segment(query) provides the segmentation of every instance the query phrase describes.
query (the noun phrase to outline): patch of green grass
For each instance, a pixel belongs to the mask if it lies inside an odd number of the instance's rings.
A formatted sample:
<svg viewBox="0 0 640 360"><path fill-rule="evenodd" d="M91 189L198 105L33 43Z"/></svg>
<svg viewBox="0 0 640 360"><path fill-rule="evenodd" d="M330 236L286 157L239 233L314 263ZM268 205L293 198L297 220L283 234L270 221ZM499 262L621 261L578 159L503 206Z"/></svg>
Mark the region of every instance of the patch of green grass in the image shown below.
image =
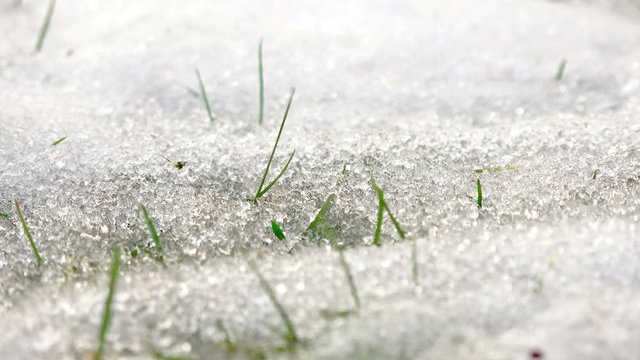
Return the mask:
<svg viewBox="0 0 640 360"><path fill-rule="evenodd" d="M332 193L333 194L328 195L321 207L317 215L304 231L303 236L315 235L322 239L327 239L333 242L336 240L335 230L326 220L327 215L333 206L336 199L336 195Z"/></svg>
<svg viewBox="0 0 640 360"><path fill-rule="evenodd" d="M286 343L285 349L292 351L298 343L299 339L295 327L283 305L279 301L273 289L269 283L260 272L254 261L246 257L245 259L250 269L255 273L258 278L260 285L267 295L281 318L285 327L285 332L283 336Z"/></svg>
<svg viewBox="0 0 640 360"><path fill-rule="evenodd" d="M253 199L254 203L257 203L257 200L261 197L273 187L286 171L292 159L295 154L295 150L292 152L285 165L278 175L266 186L264 186L267 177L270 169L271 164L279 142L292 102L295 93L295 89L292 89L291 92L282 122L281 123L277 137L262 178L259 186Z"/></svg>
<svg viewBox="0 0 640 360"><path fill-rule="evenodd" d="M160 257L163 252L163 245L157 231L153 220L149 214L145 206L144 205L140 205L141 210L143 214L146 224L153 240L155 245L155 249L156 253L160 254Z"/></svg>
<svg viewBox="0 0 640 360"><path fill-rule="evenodd" d="M510 171L517 170L515 166L511 165L505 165L507 166L502 166L487 168L483 168L475 169L476 174L477 173L493 172Z"/></svg>
<svg viewBox="0 0 640 360"><path fill-rule="evenodd" d="M18 202L16 198L15 205L19 219L22 225L24 232L27 237L31 247L38 266L40 266L43 264L43 260L40 254L27 224L20 207Z"/></svg>
<svg viewBox="0 0 640 360"><path fill-rule="evenodd" d="M340 264L345 274L353 300L357 309L359 309L361 305L354 279L348 263L345 257L343 250L339 250L339 256Z"/></svg>
<svg viewBox="0 0 640 360"><path fill-rule="evenodd" d="M215 119L213 115L210 104L204 84L202 80L201 75L198 69L196 67L195 71L198 80L200 92L200 95L203 100L209 118L212 123Z"/></svg>
<svg viewBox="0 0 640 360"><path fill-rule="evenodd" d="M55 146L61 143L65 140L66 140L67 137L65 136L62 137L54 141L51 145L51 146Z"/></svg>
<svg viewBox="0 0 640 360"><path fill-rule="evenodd" d="M277 239L281 241L286 239L285 235L279 224L274 220L271 221L271 226L274 234L277 238Z"/></svg>
<svg viewBox="0 0 640 360"><path fill-rule="evenodd" d="M10 218L10 214L6 212L2 211L0 211L0 218L4 218L2 219L8 220Z"/></svg>
<svg viewBox="0 0 640 360"><path fill-rule="evenodd" d="M45 40L49 30L52 18L56 3L56 0L50 0L46 15L43 23L40 30L37 42L35 48L35 52L38 53L42 50Z"/></svg>
<svg viewBox="0 0 640 360"><path fill-rule="evenodd" d="M406 235L404 231L395 217L388 206L384 198L384 193L382 189L376 184L374 179L375 178L371 177L371 184L378 197L378 207L376 227L373 241L373 245L380 246L381 244L380 240L384 211L386 211L394 226L399 236L404 239Z"/></svg>
<svg viewBox="0 0 640 360"><path fill-rule="evenodd" d="M120 248L114 248L113 253L112 262L110 272L110 278L108 292L103 313L102 320L99 330L98 337L98 346L94 354L93 360L102 360L103 356L107 333L111 323L112 317L112 305L119 273L120 259Z"/></svg>
<svg viewBox="0 0 640 360"><path fill-rule="evenodd" d="M264 87L263 64L263 40L261 37L259 44L258 50L259 72L259 124L262 125L264 118Z"/></svg>
<svg viewBox="0 0 640 360"><path fill-rule="evenodd" d="M564 71L565 73L565 69L567 62L566 58L565 60L564 58L559 65L556 74L555 79L556 81L560 81L563 77Z"/></svg>
<svg viewBox="0 0 640 360"><path fill-rule="evenodd" d="M476 183L477 187L477 204L479 208L482 208L483 200L482 186L481 183L480 179L478 178Z"/></svg>

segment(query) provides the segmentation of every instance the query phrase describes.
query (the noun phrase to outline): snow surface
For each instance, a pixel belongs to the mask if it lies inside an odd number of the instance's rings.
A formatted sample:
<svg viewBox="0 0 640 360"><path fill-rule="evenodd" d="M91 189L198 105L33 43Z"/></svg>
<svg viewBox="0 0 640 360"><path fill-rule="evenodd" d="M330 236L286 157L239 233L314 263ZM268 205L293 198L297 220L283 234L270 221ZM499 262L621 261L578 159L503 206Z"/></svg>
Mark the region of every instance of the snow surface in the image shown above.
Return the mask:
<svg viewBox="0 0 640 360"><path fill-rule="evenodd" d="M95 348L107 287L112 247L125 248L106 356L115 359L153 359L156 353L193 359L248 358L262 348L269 358L332 359L528 359L535 350L550 359L626 359L640 357L640 119L640 19L637 1L557 2L527 0L339 1L59 1L42 54L31 54L48 2L1 0L0 9L0 210L11 216L0 220L0 359L87 359ZM351 316L328 320L321 312L355 307L337 255L327 241L300 236L331 192L338 200L328 216L352 270L363 306ZM294 148L297 153L285 177L257 205L247 200L257 188L292 85L298 89L271 174L275 175ZM303 341L294 355L273 350L282 343L282 322L243 256L253 257L291 316ZM385 191L385 198L410 237L400 240L386 217L381 248L372 246L378 200L368 181L371 174ZM130 257L129 250L153 246L140 212L140 203L148 207L165 243L166 268L148 256ZM266 122L258 127L257 43L264 36ZM46 264L38 269L12 204L18 198ZM188 90L197 88L194 66L201 70L217 120L210 124L201 101ZM475 205L477 168L513 165L518 170L480 174L486 202L481 210ZM232 355L224 350L220 320L241 349ZM281 223L288 239L280 243L269 228L273 219ZM412 241L416 241L419 284L412 279ZM562 59L568 62L561 82L553 78ZM179 171L162 157L188 163ZM64 135L68 138L56 147L50 144Z"/></svg>

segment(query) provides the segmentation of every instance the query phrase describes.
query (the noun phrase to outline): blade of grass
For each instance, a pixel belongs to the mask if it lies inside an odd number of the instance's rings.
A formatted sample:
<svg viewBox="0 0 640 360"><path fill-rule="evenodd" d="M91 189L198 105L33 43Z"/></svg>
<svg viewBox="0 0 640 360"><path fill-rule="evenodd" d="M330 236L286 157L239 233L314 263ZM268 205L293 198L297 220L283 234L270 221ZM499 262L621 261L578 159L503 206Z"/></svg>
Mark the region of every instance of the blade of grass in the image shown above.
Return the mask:
<svg viewBox="0 0 640 360"><path fill-rule="evenodd" d="M260 284L274 306L285 326L285 331L284 338L287 344L287 348L292 349L298 342L298 338L295 327L283 305L278 300L274 290L259 270L255 262L248 258L244 258L250 268L257 276Z"/></svg>
<svg viewBox="0 0 640 360"><path fill-rule="evenodd" d="M384 198L384 193L382 189L376 184L374 179L375 178L371 177L371 184L374 190L377 194L379 200L377 217L376 228L374 235L373 244L380 247L380 240L382 224L383 217L384 211L386 211L394 226L399 236L403 239L406 237L406 234L393 214L390 209Z"/></svg>
<svg viewBox="0 0 640 360"><path fill-rule="evenodd" d="M37 42L35 48L35 52L38 53L42 50L45 40L49 30L52 18L56 3L56 0L50 0L46 15L44 21L40 30Z"/></svg>
<svg viewBox="0 0 640 360"><path fill-rule="evenodd" d="M144 205L140 205L145 221L150 233L155 245L155 249L157 253L161 254L163 251L163 245L159 236L152 218L151 217L148 212Z"/></svg>
<svg viewBox="0 0 640 360"><path fill-rule="evenodd" d="M290 156L285 166L278 176L265 188L263 189L266 179L268 175L273 158L276 150L287 119L295 92L295 88L293 88L290 95L282 122L281 123L277 137L266 167L256 194L254 198L254 202L268 191L279 179L283 175L287 168L295 153L295 149Z"/></svg>
<svg viewBox="0 0 640 360"><path fill-rule="evenodd" d="M415 286L419 285L419 267L417 249L417 245L416 240L413 240L412 243L411 248L412 270L412 274Z"/></svg>
<svg viewBox="0 0 640 360"><path fill-rule="evenodd" d="M65 140L66 140L67 137L65 136L63 136L52 143L51 146L55 146L61 143Z"/></svg>
<svg viewBox="0 0 640 360"><path fill-rule="evenodd" d="M195 70L198 80L201 98L203 99L207 112L209 118L212 123L214 119L209 101L199 70L196 68Z"/></svg>
<svg viewBox="0 0 640 360"><path fill-rule="evenodd" d="M304 233L305 234L312 233L316 231L319 227L320 224L324 222L327 215L333 206L336 199L336 195L332 193L326 198L314 220L309 224Z"/></svg>
<svg viewBox="0 0 640 360"><path fill-rule="evenodd" d="M592 176L592 180L596 180L598 174L598 170L596 170L598 169L594 170Z"/></svg>
<svg viewBox="0 0 640 360"><path fill-rule="evenodd" d="M509 171L516 170L516 167L512 165L507 165L503 167L501 166L490 168L483 168L475 169L476 173L493 172Z"/></svg>
<svg viewBox="0 0 640 360"><path fill-rule="evenodd" d="M25 234L27 237L35 257L37 265L40 266L43 264L43 260L40 254L26 222L18 202L16 198L15 203L16 209Z"/></svg>
<svg viewBox="0 0 640 360"><path fill-rule="evenodd" d="M263 49L263 40L261 37L259 44L258 52L259 68L259 124L262 125L264 116L264 88L263 65L263 55L262 57Z"/></svg>
<svg viewBox="0 0 640 360"><path fill-rule="evenodd" d="M258 194L258 197L260 197L270 190L270 188L274 186L277 182L284 174L288 168L290 163L292 160L295 154L295 149L290 155L290 156L282 169L276 177Z"/></svg>
<svg viewBox="0 0 640 360"><path fill-rule="evenodd" d="M285 235L283 231L280 227L278 223L274 220L272 220L271 223L272 229L274 234L277 238L277 239L281 241L286 239Z"/></svg>
<svg viewBox="0 0 640 360"><path fill-rule="evenodd" d="M559 65L555 78L556 81L560 81L562 79L565 69L567 61L566 59L563 59Z"/></svg>
<svg viewBox="0 0 640 360"><path fill-rule="evenodd" d="M350 267L345 257L343 250L338 250L339 254L340 262L342 268L345 274L349 287L352 297L356 306L356 308L360 308L361 305L356 286L354 280L353 276L350 270Z"/></svg>
<svg viewBox="0 0 640 360"><path fill-rule="evenodd" d="M107 333L112 319L112 305L119 273L120 259L120 248L115 248L113 251L112 263L111 265L109 286L101 323L99 330L98 337L99 344L94 354L93 360L102 360L103 356Z"/></svg>
<svg viewBox="0 0 640 360"><path fill-rule="evenodd" d="M483 199L482 188L481 182L479 178L477 180L476 186L477 184L477 204L479 208L482 208Z"/></svg>

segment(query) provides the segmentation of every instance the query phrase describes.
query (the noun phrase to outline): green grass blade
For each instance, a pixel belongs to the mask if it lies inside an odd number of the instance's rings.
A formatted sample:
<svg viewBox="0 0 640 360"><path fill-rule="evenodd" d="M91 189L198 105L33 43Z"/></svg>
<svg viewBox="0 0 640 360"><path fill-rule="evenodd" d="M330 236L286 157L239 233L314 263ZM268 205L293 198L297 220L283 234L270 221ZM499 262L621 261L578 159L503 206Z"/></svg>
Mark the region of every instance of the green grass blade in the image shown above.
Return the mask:
<svg viewBox="0 0 640 360"><path fill-rule="evenodd" d="M476 174L477 173L492 172L511 171L516 170L516 167L512 165L506 165L505 167L501 166L489 168L483 168L475 169Z"/></svg>
<svg viewBox="0 0 640 360"><path fill-rule="evenodd" d="M370 181L372 186L374 190L377 194L379 201L376 226L376 231L375 229L373 244L380 247L380 238L384 211L386 211L400 237L403 239L406 237L406 234L393 214L387 204L384 198L384 193L382 189L376 184L373 176Z"/></svg>
<svg viewBox="0 0 640 360"><path fill-rule="evenodd" d="M566 59L563 59L559 65L555 78L556 81L560 81L562 79L565 69L567 61Z"/></svg>
<svg viewBox="0 0 640 360"><path fill-rule="evenodd" d="M596 180L598 174L598 170L597 169L593 171L592 176L592 180Z"/></svg>
<svg viewBox="0 0 640 360"><path fill-rule="evenodd" d="M196 68L195 70L198 80L201 98L203 99L207 112L209 118L212 123L214 120L209 100L202 80L201 75L198 69Z"/></svg>
<svg viewBox="0 0 640 360"><path fill-rule="evenodd" d="M388 205L384 199L383 200L385 209L396 229L396 230L401 238L404 239L406 235L405 231L402 229L399 223L389 208Z"/></svg>
<svg viewBox="0 0 640 360"><path fill-rule="evenodd" d="M262 125L264 118L264 87L263 64L263 58L262 54L263 44L263 40L261 37L259 44L258 52L259 68L259 124Z"/></svg>
<svg viewBox="0 0 640 360"><path fill-rule="evenodd" d="M384 204L384 199L378 193L379 201L378 208L376 225L373 242L373 245L380 246L381 244L380 238L383 218Z"/></svg>
<svg viewBox="0 0 640 360"><path fill-rule="evenodd" d="M295 327L283 305L278 300L274 290L261 273L253 260L247 258L245 259L251 270L255 273L259 280L260 285L263 289L276 309L284 324L286 332L284 337L287 343L287 347L291 349L298 343L298 336Z"/></svg>
<svg viewBox="0 0 640 360"><path fill-rule="evenodd" d="M40 31L35 49L35 52L38 53L42 50L45 40L49 30L52 18L56 3L56 0L50 0L49 6L47 10L43 24Z"/></svg>
<svg viewBox="0 0 640 360"><path fill-rule="evenodd" d="M37 265L40 266L43 264L43 260L40 254L27 224L17 200L15 200L15 204L17 212L25 234L27 237L35 257Z"/></svg>
<svg viewBox="0 0 640 360"><path fill-rule="evenodd" d="M339 253L340 263L342 268L345 274L349 287L352 297L357 308L360 308L361 304L356 287L353 276L351 272L350 267L346 259L343 251L339 249Z"/></svg>
<svg viewBox="0 0 640 360"><path fill-rule="evenodd" d="M288 101L284 116L280 126L278 134L273 148L259 186L253 201L256 202L258 198L262 196L267 191L263 191L263 187L266 181L274 155L276 150L287 119L295 92L295 88L291 90L290 97ZM287 164L281 173L282 174L288 165L288 162ZM290 161L293 156L293 152L289 160ZM273 186L274 182L270 185Z"/></svg>
<svg viewBox="0 0 640 360"><path fill-rule="evenodd" d="M476 186L477 184L477 204L479 208L482 208L483 199L482 188L481 182L479 178L477 180Z"/></svg>
<svg viewBox="0 0 640 360"><path fill-rule="evenodd" d="M112 305L119 273L120 259L120 248L115 248L113 252L112 264L111 265L109 287L102 318L102 321L99 329L98 338L99 343L93 358L95 360L102 360L103 356L107 333L112 319Z"/></svg>
<svg viewBox="0 0 640 360"><path fill-rule="evenodd" d="M145 221L153 240L155 245L155 249L157 253L163 253L163 245L157 231L154 223L152 219L144 205L140 205Z"/></svg>
<svg viewBox="0 0 640 360"><path fill-rule="evenodd" d="M305 231L305 234L315 232L323 222L324 222L336 199L336 195L332 193L326 198L314 220L309 224Z"/></svg>
<svg viewBox="0 0 640 360"><path fill-rule="evenodd" d="M284 174L288 168L290 163L292 160L295 154L295 149L291 154L284 166L278 175L258 194L258 197L260 197L270 190L271 186L272 188Z"/></svg>
<svg viewBox="0 0 640 360"><path fill-rule="evenodd" d="M65 136L63 136L52 143L51 146L55 146L61 143L65 140L66 140L67 137Z"/></svg>
<svg viewBox="0 0 640 360"><path fill-rule="evenodd" d="M280 227L278 223L274 220L272 220L271 223L272 229L275 236L281 241L286 239L285 235L283 231Z"/></svg>

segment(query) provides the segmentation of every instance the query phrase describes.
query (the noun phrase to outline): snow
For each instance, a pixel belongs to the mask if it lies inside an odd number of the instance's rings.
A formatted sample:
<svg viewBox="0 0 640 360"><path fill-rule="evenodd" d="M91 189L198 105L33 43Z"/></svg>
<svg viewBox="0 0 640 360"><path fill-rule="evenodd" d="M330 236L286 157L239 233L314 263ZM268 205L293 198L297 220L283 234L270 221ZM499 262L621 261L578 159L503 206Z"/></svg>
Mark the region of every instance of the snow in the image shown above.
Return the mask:
<svg viewBox="0 0 640 360"><path fill-rule="evenodd" d="M107 288L112 247L125 249L107 344L107 358L148 359L159 353L197 359L251 357L249 349L264 349L270 358L335 359L528 359L534 349L553 359L624 359L640 355L640 332L635 323L640 311L640 120L640 26L635 2L470 1L213 1L59 1L42 54L31 54L48 2L1 0L0 10L0 109L0 210L11 215L0 222L0 359L85 358L95 349ZM354 306L338 256L326 240L302 238L302 233L331 192L337 200L328 217L351 267L363 307L351 316L328 320L321 311L350 309ZM294 321L303 343L293 355L273 350L282 343L282 321L243 258L254 258ZM293 149L297 152L285 177L256 204L251 202L271 150L291 86L297 92L270 175L275 176ZM378 200L368 181L372 174L385 192L387 203L410 236L400 240L386 217L381 248L372 246ZM149 210L164 242L166 267L146 255L131 257L130 249L150 247L153 243L140 212L141 203ZM258 102L257 44L264 37L266 125L257 126ZM18 199L46 264L38 269L12 203ZM210 124L203 103L184 87L198 90L194 67L201 71L217 120ZM231 355L220 344L225 337L217 322L222 321L241 350ZM411 242L416 241L420 283L413 283ZM514 165L515 171L475 174L474 168ZM280 243L271 232L271 220L279 221L288 238ZM484 205L480 210L475 203L477 177L483 181ZM553 78L562 59L568 62L560 82ZM180 171L162 157L187 163ZM50 144L64 135L67 139L55 147Z"/></svg>

